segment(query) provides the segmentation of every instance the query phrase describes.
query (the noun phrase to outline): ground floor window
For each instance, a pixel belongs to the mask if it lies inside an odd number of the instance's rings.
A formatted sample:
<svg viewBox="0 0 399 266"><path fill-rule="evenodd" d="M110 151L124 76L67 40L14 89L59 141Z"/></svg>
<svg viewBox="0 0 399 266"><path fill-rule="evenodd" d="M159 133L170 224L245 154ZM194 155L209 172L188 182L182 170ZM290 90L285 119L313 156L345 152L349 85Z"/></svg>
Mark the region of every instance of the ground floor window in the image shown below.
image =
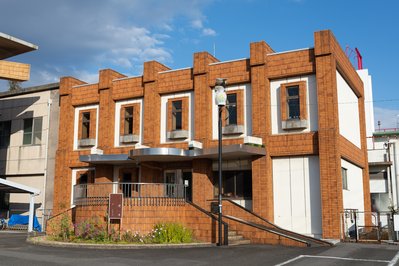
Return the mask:
<svg viewBox="0 0 399 266"><path fill-rule="evenodd" d="M372 211L375 212L380 212L387 211L391 210L389 208L391 204L390 200L389 199L389 194L387 193L371 193L371 203Z"/></svg>
<svg viewBox="0 0 399 266"><path fill-rule="evenodd" d="M223 197L251 199L252 197L252 171L248 170L240 171L223 171L222 176L222 195ZM214 182L214 186L215 196L219 195L218 194L218 171L213 172Z"/></svg>

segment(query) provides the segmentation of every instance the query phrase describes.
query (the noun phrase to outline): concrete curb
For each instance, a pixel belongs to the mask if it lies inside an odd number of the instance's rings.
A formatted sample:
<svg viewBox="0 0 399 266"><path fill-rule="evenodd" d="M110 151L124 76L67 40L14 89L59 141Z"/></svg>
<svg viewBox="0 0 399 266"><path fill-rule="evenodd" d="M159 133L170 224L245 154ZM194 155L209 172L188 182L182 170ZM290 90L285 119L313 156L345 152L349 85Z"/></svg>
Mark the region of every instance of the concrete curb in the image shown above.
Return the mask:
<svg viewBox="0 0 399 266"><path fill-rule="evenodd" d="M200 243L178 244L101 244L81 243L65 242L51 241L46 239L46 236L39 236L37 237L31 237L27 238L27 242L34 245L47 246L55 247L72 248L100 249L152 249L175 248L185 248L214 247L216 244L206 243Z"/></svg>

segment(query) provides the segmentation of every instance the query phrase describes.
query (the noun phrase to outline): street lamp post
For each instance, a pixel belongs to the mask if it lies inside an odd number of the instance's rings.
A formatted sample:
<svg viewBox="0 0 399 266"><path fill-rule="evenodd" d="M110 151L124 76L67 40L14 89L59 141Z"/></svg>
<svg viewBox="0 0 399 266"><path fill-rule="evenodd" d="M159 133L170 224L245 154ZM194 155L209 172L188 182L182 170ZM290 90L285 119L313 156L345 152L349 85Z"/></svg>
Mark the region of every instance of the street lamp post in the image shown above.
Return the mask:
<svg viewBox="0 0 399 266"><path fill-rule="evenodd" d="M225 90L226 83L226 79L221 78L217 78L215 84L215 102L218 107L218 246L222 246L222 111L224 106L226 105L227 97Z"/></svg>

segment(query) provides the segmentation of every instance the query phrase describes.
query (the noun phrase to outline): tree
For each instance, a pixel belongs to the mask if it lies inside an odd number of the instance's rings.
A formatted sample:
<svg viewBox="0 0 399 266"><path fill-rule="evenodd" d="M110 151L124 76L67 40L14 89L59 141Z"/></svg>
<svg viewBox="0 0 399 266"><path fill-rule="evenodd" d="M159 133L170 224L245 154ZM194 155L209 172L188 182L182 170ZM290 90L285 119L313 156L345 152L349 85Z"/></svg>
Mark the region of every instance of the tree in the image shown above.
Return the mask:
<svg viewBox="0 0 399 266"><path fill-rule="evenodd" d="M14 92L18 91L22 89L20 85L20 83L21 82L17 81L10 80L9 82L8 80L9 86L9 91Z"/></svg>

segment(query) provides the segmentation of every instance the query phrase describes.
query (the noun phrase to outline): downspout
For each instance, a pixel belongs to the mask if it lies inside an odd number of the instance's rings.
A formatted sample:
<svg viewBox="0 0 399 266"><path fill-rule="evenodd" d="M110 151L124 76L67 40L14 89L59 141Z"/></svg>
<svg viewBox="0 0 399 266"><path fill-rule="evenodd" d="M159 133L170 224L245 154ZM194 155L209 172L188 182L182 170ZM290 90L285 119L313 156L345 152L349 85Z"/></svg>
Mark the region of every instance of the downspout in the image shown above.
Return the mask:
<svg viewBox="0 0 399 266"><path fill-rule="evenodd" d="M50 135L49 137L50 123L50 115L51 111L52 99L50 98L47 103L47 130L46 143L45 156L44 173L43 192L43 197L42 216L42 230L44 231L46 230L44 222L45 222L46 206L46 190L47 180L47 176L48 168L47 170L48 162L48 157L49 141Z"/></svg>

